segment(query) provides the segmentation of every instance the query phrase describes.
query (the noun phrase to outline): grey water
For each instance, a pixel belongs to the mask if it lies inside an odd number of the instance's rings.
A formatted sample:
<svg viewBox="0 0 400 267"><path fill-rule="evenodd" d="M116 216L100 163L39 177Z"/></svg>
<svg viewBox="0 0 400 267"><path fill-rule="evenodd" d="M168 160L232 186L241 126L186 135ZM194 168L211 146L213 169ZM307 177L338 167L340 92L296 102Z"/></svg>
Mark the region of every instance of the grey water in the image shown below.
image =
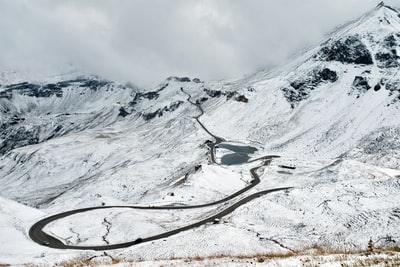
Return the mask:
<svg viewBox="0 0 400 267"><path fill-rule="evenodd" d="M223 156L221 159L221 164L226 165L237 165L245 163L247 163L250 158L247 154L239 153L231 153L233 154L228 154Z"/></svg>
<svg viewBox="0 0 400 267"><path fill-rule="evenodd" d="M257 151L257 148L249 146L240 146L223 143L217 145L218 148L222 148L230 150L236 153L252 154Z"/></svg>
<svg viewBox="0 0 400 267"><path fill-rule="evenodd" d="M218 148L223 148L231 151L234 152L223 156L221 159L221 164L226 165L237 165L245 163L247 163L250 158L247 154L252 154L257 151L257 149L253 147L249 146L238 146L224 143L222 144L218 144Z"/></svg>

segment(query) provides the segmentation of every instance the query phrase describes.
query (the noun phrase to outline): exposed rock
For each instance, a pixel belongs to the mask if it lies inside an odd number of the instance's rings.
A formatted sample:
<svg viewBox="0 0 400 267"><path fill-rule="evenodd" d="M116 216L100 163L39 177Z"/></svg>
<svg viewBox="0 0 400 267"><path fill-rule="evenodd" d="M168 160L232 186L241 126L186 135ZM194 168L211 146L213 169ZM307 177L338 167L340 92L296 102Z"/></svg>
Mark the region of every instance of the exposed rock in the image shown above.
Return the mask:
<svg viewBox="0 0 400 267"><path fill-rule="evenodd" d="M71 86L77 86L83 88L83 87L88 88L91 90L96 91L101 88L111 84L111 82L106 80L96 79L98 78L91 78L81 77L76 79L70 80L62 81L50 86L51 87L63 88Z"/></svg>
<svg viewBox="0 0 400 267"><path fill-rule="evenodd" d="M142 99L155 100L159 97L159 93L156 91L150 91L152 92L140 93L141 92L136 93L134 99L128 104L132 107L139 103Z"/></svg>
<svg viewBox="0 0 400 267"><path fill-rule="evenodd" d="M222 95L225 95L227 99L228 100L232 98L233 96L239 94L235 91L227 91L222 93L224 94Z"/></svg>
<svg viewBox="0 0 400 267"><path fill-rule="evenodd" d="M396 94L398 95L394 98L392 100L391 104L388 104L388 106L392 104L400 102L400 80L390 80L392 81L387 81L386 86L385 84L385 89L389 91L389 96L394 95L392 94Z"/></svg>
<svg viewBox="0 0 400 267"><path fill-rule="evenodd" d="M163 90L169 86L169 83L164 83L158 86L160 87L155 91L158 92L159 92Z"/></svg>
<svg viewBox="0 0 400 267"><path fill-rule="evenodd" d="M141 94L141 97L145 98L149 100L157 99L159 97L159 93L157 92L149 92Z"/></svg>
<svg viewBox="0 0 400 267"><path fill-rule="evenodd" d="M37 128L29 129L25 127L21 127L17 128L12 130L14 131L1 131L0 134L0 138L4 140L0 143L0 155L3 154L12 149L33 144L37 144L39 141L39 133Z"/></svg>
<svg viewBox="0 0 400 267"><path fill-rule="evenodd" d="M362 76L355 76L355 80L354 78L352 85L352 88L359 91L364 92L370 89L371 89L371 87L368 82L367 78Z"/></svg>
<svg viewBox="0 0 400 267"><path fill-rule="evenodd" d="M196 100L196 104L201 104L207 101L209 99L207 97L203 97L201 98Z"/></svg>
<svg viewBox="0 0 400 267"><path fill-rule="evenodd" d="M191 82L191 79L188 77L179 77L174 76L167 78L168 81L172 81L183 82Z"/></svg>
<svg viewBox="0 0 400 267"><path fill-rule="evenodd" d="M130 102L129 101L129 106L133 107L134 106L139 103L142 99L154 100L158 99L160 95L160 92L169 86L169 83L164 83L160 85L158 89L154 91L144 92L137 92L135 95L134 99Z"/></svg>
<svg viewBox="0 0 400 267"><path fill-rule="evenodd" d="M57 133L64 127L62 125L58 125L54 130L55 133Z"/></svg>
<svg viewBox="0 0 400 267"><path fill-rule="evenodd" d="M115 87L111 82L95 78L79 77L74 79L42 84L38 84L30 82L24 82L5 85L1 88L0 97L1 98L0 111L4 115L0 127L0 154L3 154L15 148L39 143L64 134L72 130L78 130L85 129L93 125L91 118L99 117L93 113L85 114L86 121L81 124L64 117L81 113L64 112L68 110L74 111L74 98L68 99L70 106L66 107L63 103L59 107L53 105L51 99L49 102L45 101L43 106L38 102L33 99L27 99L20 101L14 98L19 95L27 96L25 98L36 98L63 97L63 92L76 90L74 97L79 97L79 95L87 91L98 91L101 87L107 91ZM126 109L120 109L120 115L125 115ZM15 101L22 104L20 109L18 104L15 106ZM29 114L25 118L25 113Z"/></svg>
<svg viewBox="0 0 400 267"><path fill-rule="evenodd" d="M63 92L62 91L61 87L55 84L48 84L41 86L37 84L27 83L29 82L22 82L24 83L13 84L5 86L6 90L1 92L0 94L0 98L4 98L11 99L14 93L31 97L49 97L55 95L58 97L62 97Z"/></svg>
<svg viewBox="0 0 400 267"><path fill-rule="evenodd" d="M160 117L166 112L172 112L176 110L182 103L183 105L183 101L177 101L172 103L168 106L166 106L153 112L145 113L141 113L142 118L147 121L152 119L156 117Z"/></svg>
<svg viewBox="0 0 400 267"><path fill-rule="evenodd" d="M204 91L207 95L213 98L220 97L222 94L222 92L217 90L213 90L205 88Z"/></svg>
<svg viewBox="0 0 400 267"><path fill-rule="evenodd" d="M297 104L299 102L308 98L311 90L313 90L322 83L329 82L333 82L337 81L338 77L336 72L331 70L327 68L321 69L323 70L317 69L307 74L305 78L296 80L291 82L289 88L283 88L282 90L285 97L291 104L291 107L294 108Z"/></svg>
<svg viewBox="0 0 400 267"><path fill-rule="evenodd" d="M106 86L112 83L105 80L101 80L85 78L76 78L78 79L62 81L57 83L51 83L43 85L40 85L27 82L18 83L5 86L6 90L0 92L0 98L12 99L14 93L31 97L50 97L54 95L57 97L63 97L63 88L71 86L75 86L83 88L87 88L91 90L96 91L105 86Z"/></svg>
<svg viewBox="0 0 400 267"><path fill-rule="evenodd" d="M200 165L196 165L194 168L195 173L196 172L202 168L202 167L201 163Z"/></svg>
<svg viewBox="0 0 400 267"><path fill-rule="evenodd" d="M236 97L235 100L239 102L249 103L248 102L248 97L247 99L244 95L240 95Z"/></svg>
<svg viewBox="0 0 400 267"><path fill-rule="evenodd" d="M194 78L192 81L192 82L197 83L203 83L203 81L202 81L198 78Z"/></svg>
<svg viewBox="0 0 400 267"><path fill-rule="evenodd" d="M320 60L327 61L338 61L344 63L361 64L366 65L373 64L372 57L368 49L358 36L348 36L347 38L336 41L324 47L319 51L318 56Z"/></svg>
<svg viewBox="0 0 400 267"><path fill-rule="evenodd" d="M88 88L92 90L96 91L102 87L103 87L110 84L110 82L105 80L86 79L85 79L79 79L80 84L79 87L83 87Z"/></svg>
<svg viewBox="0 0 400 267"><path fill-rule="evenodd" d="M396 91L400 92L400 80L396 80L392 81L388 81L385 86L385 89L392 92Z"/></svg>
<svg viewBox="0 0 400 267"><path fill-rule="evenodd" d="M377 62L378 67L383 68L395 68L399 67L399 60L398 62L399 56L397 55L397 51L394 49L387 52L380 52L374 55Z"/></svg>
<svg viewBox="0 0 400 267"><path fill-rule="evenodd" d="M205 88L204 87L204 92L209 96L213 98L224 96L226 96L227 100L231 99L233 96L239 94L235 91L227 91L213 90Z"/></svg>
<svg viewBox="0 0 400 267"><path fill-rule="evenodd" d="M49 84L42 86L38 93L38 97L49 97L53 95L55 95L58 97L62 97L63 93L62 88L56 84Z"/></svg>
<svg viewBox="0 0 400 267"><path fill-rule="evenodd" d="M0 94L0 99L2 98L10 100L12 99L12 94L10 92L6 91L1 91Z"/></svg>
<svg viewBox="0 0 400 267"><path fill-rule="evenodd" d="M396 47L398 43L394 35L390 35L386 37L383 42L384 46L389 49L394 48Z"/></svg>
<svg viewBox="0 0 400 267"><path fill-rule="evenodd" d="M325 81L333 82L337 81L338 77L336 72L331 70L327 68L325 68L321 70L323 71L318 71L315 76L316 77L315 82L320 83L318 82Z"/></svg>
<svg viewBox="0 0 400 267"><path fill-rule="evenodd" d="M12 94L14 91L19 94L22 95L24 95L32 97L39 97L39 89L41 86L39 85L26 82L22 82L24 83L13 84L5 86L6 90L2 92L5 96L7 94L9 99L12 98Z"/></svg>
<svg viewBox="0 0 400 267"><path fill-rule="evenodd" d="M118 116L125 117L131 113L129 113L124 109L124 107L120 107Z"/></svg>

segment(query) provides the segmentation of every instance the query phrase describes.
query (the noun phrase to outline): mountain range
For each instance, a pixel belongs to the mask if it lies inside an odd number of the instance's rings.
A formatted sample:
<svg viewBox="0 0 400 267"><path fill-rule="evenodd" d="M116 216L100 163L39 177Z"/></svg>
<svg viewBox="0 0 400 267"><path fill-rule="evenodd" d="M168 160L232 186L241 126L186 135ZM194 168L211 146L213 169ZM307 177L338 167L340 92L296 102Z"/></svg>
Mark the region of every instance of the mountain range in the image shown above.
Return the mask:
<svg viewBox="0 0 400 267"><path fill-rule="evenodd" d="M146 90L129 84L119 84L94 75L77 73L59 75L40 80L27 79L23 75L4 73L0 76L0 219L1 243L0 262L19 263L57 261L74 257L102 254L89 250L60 250L34 243L29 237L29 229L36 222L51 215L80 208L112 206L179 207L201 205L218 201L232 195L253 183L255 176L250 170L255 169L260 182L234 198L218 204L195 209L151 210L116 208L94 210L63 218L46 225L45 231L65 244L77 246L107 245L142 239L186 226L210 217L240 200L262 191L277 188L288 189L263 195L241 205L217 220L171 236L125 248L107 251L111 255L142 259L223 255L254 255L260 253L283 253L318 248L345 250L365 249L370 238L376 246L399 246L400 205L396 196L400 195L400 87L400 11L382 3L368 13L335 29L322 42L285 65L269 71L262 71L241 79L224 81L205 81L190 77L170 77L154 88ZM265 155L274 155L273 160L266 160Z"/></svg>

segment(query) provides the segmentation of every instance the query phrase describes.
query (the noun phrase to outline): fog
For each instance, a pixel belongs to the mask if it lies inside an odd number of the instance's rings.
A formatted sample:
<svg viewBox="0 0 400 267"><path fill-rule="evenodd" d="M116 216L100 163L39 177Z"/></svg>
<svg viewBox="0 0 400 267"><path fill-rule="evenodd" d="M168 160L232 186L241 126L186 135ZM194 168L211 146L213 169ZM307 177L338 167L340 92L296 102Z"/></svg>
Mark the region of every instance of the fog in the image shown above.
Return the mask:
<svg viewBox="0 0 400 267"><path fill-rule="evenodd" d="M318 43L324 35L339 25L359 16L376 6L380 2L373 0L338 0L334 1L316 0L281 0L277 1L255 0L122 0L89 0L83 1L35 0L0 0L0 70L18 70L44 73L64 70L73 67L111 79L123 82L129 81L141 86L154 86L169 76L184 76L197 77L206 80L237 78L264 68L285 62L291 55L300 49ZM396 5L395 1L385 1L385 3Z"/></svg>

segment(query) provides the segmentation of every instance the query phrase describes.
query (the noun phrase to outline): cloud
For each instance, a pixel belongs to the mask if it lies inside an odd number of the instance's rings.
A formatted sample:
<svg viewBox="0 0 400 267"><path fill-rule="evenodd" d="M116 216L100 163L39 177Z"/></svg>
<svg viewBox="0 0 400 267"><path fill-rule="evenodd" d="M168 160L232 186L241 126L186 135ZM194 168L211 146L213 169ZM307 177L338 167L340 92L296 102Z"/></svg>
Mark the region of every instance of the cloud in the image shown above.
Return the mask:
<svg viewBox="0 0 400 267"><path fill-rule="evenodd" d="M0 0L0 70L18 69L42 72L60 70L70 64L78 66L85 71L98 74L107 78L122 81L130 81L142 86L154 86L167 77L173 75L182 75L201 78L207 80L240 77L267 66L281 63L298 49L308 45L318 43L322 36L336 26L362 14L375 6L380 1L370 0L342 0L332 1L310 0L283 0L275 1L253 0L176 0L172 1L162 0L90 0L86 1L72 0L61 1L47 0L32 1L28 0Z"/></svg>

